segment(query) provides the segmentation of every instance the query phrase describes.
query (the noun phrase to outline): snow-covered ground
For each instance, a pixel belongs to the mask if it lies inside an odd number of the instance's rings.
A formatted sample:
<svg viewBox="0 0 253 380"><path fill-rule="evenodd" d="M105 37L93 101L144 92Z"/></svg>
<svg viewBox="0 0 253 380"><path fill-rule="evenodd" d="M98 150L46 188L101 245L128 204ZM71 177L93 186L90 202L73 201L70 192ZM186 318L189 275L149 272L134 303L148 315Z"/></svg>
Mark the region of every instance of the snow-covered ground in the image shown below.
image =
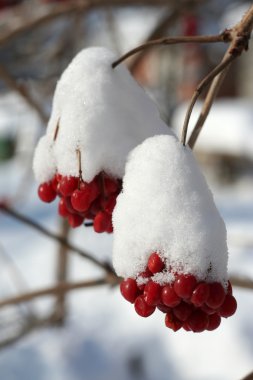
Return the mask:
<svg viewBox="0 0 253 380"><path fill-rule="evenodd" d="M11 380L76 380L80 379L105 380L113 379L128 380L133 379L214 380L237 380L253 369L253 326L252 319L253 299L251 291L235 289L238 305L238 310L235 316L224 321L217 331L195 334L182 331L175 333L165 328L162 315L156 314L144 320L135 313L132 306L123 300L117 289L103 287L94 289L76 291L68 295L69 314L65 328L46 328L32 333L17 344L0 351L0 378ZM229 188L213 187L215 198L219 209L227 224L230 255L229 268L231 273L241 273L253 277L253 240L252 236L253 218L252 186L253 179L248 177ZM30 289L34 289L53 284L55 272L55 244L31 229L3 215L0 215L0 242L22 273ZM35 185L30 184L25 202L16 203L16 208L54 231L57 231L56 204L44 205L37 198ZM71 240L83 248L93 252L99 259L110 258L112 247L112 237L107 235L98 235L88 228L80 228L72 232ZM1 196L11 193L18 187L18 180L22 175L22 162L11 162L0 166ZM100 271L74 254L70 254L70 279L75 280L95 277L99 275ZM17 292L10 278L6 262L1 259L1 298ZM52 299L33 302L34 309L43 314L51 307ZM0 331L1 337L6 329L6 309L0 310Z"/></svg>

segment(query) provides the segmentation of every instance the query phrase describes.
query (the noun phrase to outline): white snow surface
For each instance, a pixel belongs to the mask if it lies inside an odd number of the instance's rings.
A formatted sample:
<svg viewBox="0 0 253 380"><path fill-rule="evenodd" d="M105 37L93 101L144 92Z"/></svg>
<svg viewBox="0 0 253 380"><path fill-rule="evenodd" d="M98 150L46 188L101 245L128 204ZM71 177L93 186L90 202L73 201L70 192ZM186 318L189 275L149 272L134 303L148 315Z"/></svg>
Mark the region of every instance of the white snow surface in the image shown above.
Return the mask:
<svg viewBox="0 0 253 380"><path fill-rule="evenodd" d="M103 170L115 177L123 177L126 158L129 151L148 137L158 134L172 133L165 123L160 119L157 107L132 77L127 69L122 65L112 69L111 64L117 57L111 52L105 48L99 47L93 47L82 50L73 60L62 75L57 85L54 97L51 117L48 124L47 132L48 150L43 143L38 145L35 153L34 166L35 175L38 182L48 181L52 176L52 165L45 162L45 155L54 162L59 173L66 175L78 176L79 170L78 166L77 149L81 150L81 164L84 181L90 182L96 174ZM59 131L56 141L53 141L56 127L59 121Z"/></svg>
<svg viewBox="0 0 253 380"><path fill-rule="evenodd" d="M132 151L126 165L126 172L123 182L123 192L119 195L113 215L114 234L113 263L118 276L136 278L145 268L151 252L158 251L165 260L167 268L171 265L175 271L194 274L198 280L216 281L225 282L227 278L227 266L228 254L225 225L215 205L213 197L190 149L184 146L173 136L162 135L149 138ZM173 279L165 272L163 276L155 276L154 280L161 283L169 282Z"/></svg>

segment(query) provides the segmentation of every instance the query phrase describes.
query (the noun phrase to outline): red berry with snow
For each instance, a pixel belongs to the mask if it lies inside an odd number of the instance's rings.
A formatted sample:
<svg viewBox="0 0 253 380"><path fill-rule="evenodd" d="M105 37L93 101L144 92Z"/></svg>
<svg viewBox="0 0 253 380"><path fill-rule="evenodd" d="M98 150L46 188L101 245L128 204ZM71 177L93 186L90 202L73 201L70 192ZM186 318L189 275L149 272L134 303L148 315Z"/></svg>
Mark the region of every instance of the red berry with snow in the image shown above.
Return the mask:
<svg viewBox="0 0 253 380"><path fill-rule="evenodd" d="M43 183L39 186L38 191L39 198L44 202L49 203L53 202L55 199L57 194L52 185L52 183L51 181Z"/></svg>
<svg viewBox="0 0 253 380"><path fill-rule="evenodd" d="M219 312L218 312L221 317L227 318L231 316L235 313L237 308L237 304L236 300L232 295L228 294L227 294L223 303L219 309Z"/></svg>
<svg viewBox="0 0 253 380"><path fill-rule="evenodd" d="M59 202L58 207L58 212L60 216L64 217L64 218L69 216L69 212L67 207L66 206L66 202L64 197L62 197Z"/></svg>
<svg viewBox="0 0 253 380"><path fill-rule="evenodd" d="M192 275L188 274L181 274L177 276L177 277L174 284L174 290L178 296L182 298L183 299L187 299L191 298L193 291L197 284L196 278Z"/></svg>
<svg viewBox="0 0 253 380"><path fill-rule="evenodd" d="M154 313L154 312L156 308L155 306L148 305L145 300L143 295L141 295L137 297L134 304L135 310L137 313L138 314L143 317L147 317Z"/></svg>
<svg viewBox="0 0 253 380"><path fill-rule="evenodd" d="M153 252L149 258L148 263L148 269L154 274L162 271L163 270L165 266L164 263L158 254L159 253Z"/></svg>
<svg viewBox="0 0 253 380"><path fill-rule="evenodd" d="M139 291L135 280L131 278L129 278L127 279L122 281L120 285L120 290L123 297L128 301L132 303L134 303Z"/></svg>

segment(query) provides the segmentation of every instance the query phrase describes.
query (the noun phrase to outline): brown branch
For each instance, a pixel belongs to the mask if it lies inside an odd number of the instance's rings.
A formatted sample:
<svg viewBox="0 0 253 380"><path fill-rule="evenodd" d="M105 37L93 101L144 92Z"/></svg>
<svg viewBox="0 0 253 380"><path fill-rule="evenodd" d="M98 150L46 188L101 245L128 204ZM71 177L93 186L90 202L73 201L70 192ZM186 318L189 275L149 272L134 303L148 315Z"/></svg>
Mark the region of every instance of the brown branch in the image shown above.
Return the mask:
<svg viewBox="0 0 253 380"><path fill-rule="evenodd" d="M112 276L116 276L113 270L109 264L104 262L101 262L94 257L89 253L84 251L70 243L67 239L48 230L34 221L12 209L6 205L2 204L0 206L0 211L29 226L46 236L60 243L70 250L78 254L82 257L88 260L99 267L103 269Z"/></svg>
<svg viewBox="0 0 253 380"><path fill-rule="evenodd" d="M30 107L36 111L40 118L43 123L47 123L48 119L48 118L41 105L33 98L28 90L25 85L18 84L15 79L11 76L7 69L2 65L0 65L0 79L4 81L7 86L12 90L18 93Z"/></svg>
<svg viewBox="0 0 253 380"><path fill-rule="evenodd" d="M241 379L242 380L253 380L253 372L250 373Z"/></svg>
<svg viewBox="0 0 253 380"><path fill-rule="evenodd" d="M41 11L33 18L27 21L27 8L25 4L19 6L19 12L23 12L23 18L22 23L13 28L12 23L11 26L12 29L6 31L0 35L0 46L4 45L17 37L22 34L28 32L48 23L52 21L57 18L61 17L68 16L74 13L78 13L85 10L91 10L95 8L101 7L114 6L140 6L145 5L158 7L156 6L168 5L168 0L76 0L78 1L73 1L63 4L58 4L54 6L46 7L43 4L43 9L41 6Z"/></svg>
<svg viewBox="0 0 253 380"><path fill-rule="evenodd" d="M119 59L112 63L112 68L114 68L122 62L133 55L137 53L155 46L172 45L184 43L207 43L228 42L229 37L226 31L218 35L195 36L186 36L166 37L160 38L156 40L149 41L133 49L122 56Z"/></svg>
<svg viewBox="0 0 253 380"><path fill-rule="evenodd" d="M104 277L106 278L95 279L97 280L82 281L71 283L64 282L60 283L55 286L46 288L39 290L29 292L3 300L0 300L0 308L6 306L20 303L30 301L36 298L47 296L54 296L59 294L59 293L63 294L73 290L88 288L93 287L104 285L115 285L120 281L116 277L114 282L111 281L111 277Z"/></svg>
<svg viewBox="0 0 253 380"><path fill-rule="evenodd" d="M67 282L68 256L68 248L60 243L57 254L58 255L57 264L57 271L56 275L57 283L61 284ZM56 299L55 306L55 313L57 316L58 324L63 325L65 320L67 307L66 303L65 292L58 292ZM61 229L60 235L67 240L69 236L70 232L70 227L66 220L61 218L60 221L60 231Z"/></svg>
<svg viewBox="0 0 253 380"><path fill-rule="evenodd" d="M146 41L146 43L159 38L164 34L168 31L166 30L175 23L180 15L182 11L182 9L181 4L177 4L174 9L159 22L149 36ZM144 49L135 57L133 61L129 66L129 68L130 72L134 74L138 69L146 55L147 51L147 50Z"/></svg>
<svg viewBox="0 0 253 380"><path fill-rule="evenodd" d="M181 140L182 144L185 145L186 143L186 137L190 118L192 111L197 100L201 93L216 76L230 65L233 60L235 60L236 56L234 55L229 55L226 59L216 66L199 84L195 90L190 102L190 104L187 110L183 126Z"/></svg>
<svg viewBox="0 0 253 380"><path fill-rule="evenodd" d="M213 103L216 96L229 69L230 65L228 65L223 71L214 78L209 89L204 101L204 103L202 107L201 112L194 127L188 142L189 147L192 149L194 148L195 144L200 133L208 116ZM224 59L226 58L227 54L226 52ZM228 52L229 50L226 51Z"/></svg>
<svg viewBox="0 0 253 380"><path fill-rule="evenodd" d="M205 101L198 119L196 123L192 133L189 139L189 145L192 149L196 142L200 132L209 113L214 100L217 94L223 80L228 70L231 63L230 58L232 57L236 58L240 56L242 52L248 50L248 45L250 37L253 27L253 4L248 10L240 22L231 29L226 31L231 38L227 39L231 41L230 45L221 62L216 68L224 63L228 62L217 77L213 81L207 94ZM182 133L182 138L181 140L185 146L187 130L189 122L193 107L196 101L197 95L195 91L190 104L186 115ZM205 86L209 85L207 82Z"/></svg>
<svg viewBox="0 0 253 380"><path fill-rule="evenodd" d="M249 279L250 278L246 278L235 276L231 276L230 279L230 283L231 281L232 285L238 287L250 290L253 290L253 280Z"/></svg>

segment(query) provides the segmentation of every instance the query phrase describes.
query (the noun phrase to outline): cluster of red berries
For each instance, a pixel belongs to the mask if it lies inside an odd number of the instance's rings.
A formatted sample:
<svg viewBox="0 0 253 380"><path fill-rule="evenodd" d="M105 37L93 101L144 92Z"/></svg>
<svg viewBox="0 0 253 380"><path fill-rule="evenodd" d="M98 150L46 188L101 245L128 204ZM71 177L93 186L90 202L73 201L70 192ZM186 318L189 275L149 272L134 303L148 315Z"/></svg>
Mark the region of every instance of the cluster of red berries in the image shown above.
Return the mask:
<svg viewBox="0 0 253 380"><path fill-rule="evenodd" d="M109 233L113 232L112 219L112 213L116 203L116 199L122 187L122 181L118 179L115 179L105 173L101 172L89 183L82 181L80 178L72 176L63 176L57 173L50 181L41 184L38 189L39 198L44 202L50 203L55 200L58 194L60 198L58 206L58 212L60 216L67 218L70 226L74 228L83 224L85 219L93 220L93 227L96 232L100 233L105 232Z"/></svg>
<svg viewBox="0 0 253 380"><path fill-rule="evenodd" d="M139 275L139 278L147 279L146 284L139 285L135 279L130 278L123 280L120 286L121 293L126 300L134 304L135 309L138 314L143 317L148 317L157 309L166 314L165 317L165 325L174 331L176 331L182 328L187 331L200 332L207 330L211 331L216 329L221 323L221 317L227 318L231 316L235 313L238 304L232 294L232 287L229 281L226 289L218 282L209 283L202 281L198 283L194 275L188 274L175 274L175 279L173 283L162 285L156 282L152 281L151 277L155 274L164 271L165 265L158 253L154 252L149 258L147 267L145 271Z"/></svg>

